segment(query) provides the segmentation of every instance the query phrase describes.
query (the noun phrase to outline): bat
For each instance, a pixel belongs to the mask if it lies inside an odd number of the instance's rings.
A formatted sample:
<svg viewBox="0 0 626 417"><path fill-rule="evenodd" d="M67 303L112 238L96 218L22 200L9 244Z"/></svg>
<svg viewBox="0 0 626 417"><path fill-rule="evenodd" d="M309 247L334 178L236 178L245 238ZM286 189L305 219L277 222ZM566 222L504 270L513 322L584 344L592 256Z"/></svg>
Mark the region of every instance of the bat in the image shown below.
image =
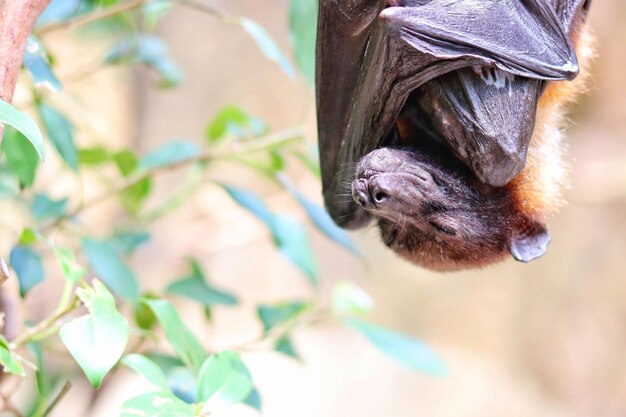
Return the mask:
<svg viewBox="0 0 626 417"><path fill-rule="evenodd" d="M558 205L560 155L558 123L549 117L579 89L585 77L580 77L569 87L553 81L572 80L579 74L579 50L585 51L585 62L590 54L584 24L591 0L321 0L318 25L316 85L320 158L325 205L337 225L352 229L363 227L376 218L385 243L402 256L433 269L455 269L486 265L511 253L516 260L529 261L543 254L550 239L545 226L545 212Z"/></svg>

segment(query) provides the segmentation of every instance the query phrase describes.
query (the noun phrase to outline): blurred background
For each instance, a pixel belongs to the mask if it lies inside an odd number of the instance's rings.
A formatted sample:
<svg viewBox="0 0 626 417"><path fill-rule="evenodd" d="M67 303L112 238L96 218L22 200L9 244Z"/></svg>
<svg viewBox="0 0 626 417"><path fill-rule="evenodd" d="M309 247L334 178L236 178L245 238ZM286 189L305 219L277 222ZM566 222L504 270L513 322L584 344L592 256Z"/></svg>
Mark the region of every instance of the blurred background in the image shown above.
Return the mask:
<svg viewBox="0 0 626 417"><path fill-rule="evenodd" d="M409 265L386 250L373 229L350 234L365 255L362 261L337 247L311 228L314 249L321 270L323 298L337 280L352 280L371 294L376 304L371 320L410 334L428 343L445 361L451 373L448 378L433 378L405 370L379 353L359 335L343 327L326 325L300 330L293 339L305 363L299 363L272 353L251 353L244 355L261 393L265 416L339 417L488 416L580 416L609 417L626 416L626 144L626 2L619 0L594 1L589 21L598 43L590 91L572 110L567 131L571 184L566 193L567 204L549 223L553 241L546 256L525 266L511 260L483 270L455 273L434 273ZM188 8L176 7L161 23L156 32L166 40L171 54L184 73L184 81L178 89L163 91L152 89L151 74L144 71L107 70L71 84L55 104L80 116L75 122L95 134L78 139L86 145L94 136L120 147L130 146L144 153L173 138L200 140L208 119L225 105L233 103L266 120L275 131L305 124L310 138L315 139L314 95L302 80L288 79L275 64L266 60L241 28L225 24ZM254 318L255 304L308 295L311 290L298 271L275 251L265 226L234 204L222 190L207 184L180 209L153 225L153 241L139 250L131 263L146 287L159 288L185 268L185 258L191 254L200 260L214 282L241 295L241 307L214 311L214 329L205 331L203 342L227 347L252 339L259 330ZM131 392L141 393L148 388L137 376L123 370L110 379L93 402L88 385L76 385L53 416L113 416ZM205 2L261 22L284 52L290 50L287 22L287 0ZM49 49L57 56L59 74L70 74L91 64L98 44L61 32L50 35ZM228 182L257 190L279 212L295 211L295 204L277 188L258 181L253 172L226 167L217 174ZM315 177L295 167L290 172L301 192L321 203L320 184ZM114 205L103 204L87 213L93 226L108 229L119 219ZM33 290L28 311L45 311L46 294L60 290L50 282ZM175 172L159 182L157 192L166 195L181 182ZM201 321L202 312L190 306L180 306L187 322ZM224 416L256 415L250 408L235 407ZM48 179L49 188L64 189L73 184Z"/></svg>

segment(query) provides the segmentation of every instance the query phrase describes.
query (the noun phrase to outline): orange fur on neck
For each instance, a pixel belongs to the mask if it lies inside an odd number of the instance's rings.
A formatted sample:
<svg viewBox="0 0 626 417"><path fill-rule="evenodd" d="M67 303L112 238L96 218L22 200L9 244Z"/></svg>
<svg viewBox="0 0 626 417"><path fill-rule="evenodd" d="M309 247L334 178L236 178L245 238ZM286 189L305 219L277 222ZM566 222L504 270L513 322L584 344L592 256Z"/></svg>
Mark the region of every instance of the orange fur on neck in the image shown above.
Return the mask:
<svg viewBox="0 0 626 417"><path fill-rule="evenodd" d="M571 38L577 52L580 70L578 77L572 81L562 81L549 83L539 103L536 118L535 130L528 149L526 165L523 171L507 185L516 201L516 205L520 212L533 218L543 218L563 205L562 190L567 184L567 172L564 156L566 146L562 140L562 128L564 119L564 114L577 97L586 91L590 74L589 68L592 62L594 55L593 51L594 39L586 25L580 24L572 30Z"/></svg>

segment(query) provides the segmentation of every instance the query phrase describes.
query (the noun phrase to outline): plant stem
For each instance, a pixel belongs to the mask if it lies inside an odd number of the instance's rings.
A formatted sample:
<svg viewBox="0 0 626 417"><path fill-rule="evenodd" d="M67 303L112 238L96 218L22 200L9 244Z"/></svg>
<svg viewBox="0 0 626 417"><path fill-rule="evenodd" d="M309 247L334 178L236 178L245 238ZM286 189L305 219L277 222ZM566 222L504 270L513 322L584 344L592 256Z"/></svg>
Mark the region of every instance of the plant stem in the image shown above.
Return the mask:
<svg viewBox="0 0 626 417"><path fill-rule="evenodd" d="M211 6L206 5L200 2L193 0L173 0L178 4L200 12L208 14L221 20L228 21L231 17L217 9Z"/></svg>
<svg viewBox="0 0 626 417"><path fill-rule="evenodd" d="M3 404L3 410L7 411L14 415L16 417L24 417L24 415L18 410L17 410L8 397L2 394L0 394Z"/></svg>
<svg viewBox="0 0 626 417"><path fill-rule="evenodd" d="M46 34L50 32L62 29L70 29L92 23L99 20L108 18L116 15L122 13L136 9L142 6L147 0L129 0L129 1L101 9L95 12L79 16L63 21L46 24L35 30L35 34L39 36Z"/></svg>
<svg viewBox="0 0 626 417"><path fill-rule="evenodd" d="M296 329L306 326L313 325L332 320L334 318L331 312L326 308L316 308L312 306L309 310L301 313L296 317L272 329L268 332L255 339L235 347L231 347L232 350L245 351L253 351L267 348L268 343L274 344L292 333Z"/></svg>
<svg viewBox="0 0 626 417"><path fill-rule="evenodd" d="M37 340L41 336L47 336L47 332L52 329L56 322L68 314L74 311L78 306L78 299L74 298L66 307L59 309L49 317L43 320L36 325L27 329L21 334L16 337L10 344L11 350L21 347L31 341Z"/></svg>
<svg viewBox="0 0 626 417"><path fill-rule="evenodd" d="M51 412L59 402L61 400L62 400L69 391L72 385L70 381L66 381L58 393L54 397L50 403L46 407L41 409L41 412L39 409L34 412L31 417L45 417L51 413Z"/></svg>
<svg viewBox="0 0 626 417"><path fill-rule="evenodd" d="M81 204L73 210L67 212L52 223L45 226L39 231L43 233L69 219L81 212L105 201L111 197L130 188L145 179L160 174L193 165L199 163L205 163L217 160L225 160L247 154L266 150L293 142L299 140L303 137L303 131L299 128L293 128L270 135L264 138L257 139L250 143L245 144L237 143L232 149L221 151L208 150L197 155L182 160L176 163L157 167L139 173L126 179L112 189L88 201Z"/></svg>

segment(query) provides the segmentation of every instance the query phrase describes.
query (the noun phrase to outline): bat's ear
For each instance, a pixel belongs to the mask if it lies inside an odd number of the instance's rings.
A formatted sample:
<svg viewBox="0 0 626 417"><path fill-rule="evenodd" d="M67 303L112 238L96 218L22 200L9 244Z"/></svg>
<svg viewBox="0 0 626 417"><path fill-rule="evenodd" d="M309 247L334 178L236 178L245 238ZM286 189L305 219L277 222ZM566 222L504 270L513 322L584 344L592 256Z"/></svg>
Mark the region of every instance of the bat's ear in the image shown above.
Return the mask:
<svg viewBox="0 0 626 417"><path fill-rule="evenodd" d="M543 221L539 221L532 219L527 219L519 223L513 232L509 246L510 252L514 259L521 262L529 262L540 257L545 254L548 245L551 239L545 224Z"/></svg>

